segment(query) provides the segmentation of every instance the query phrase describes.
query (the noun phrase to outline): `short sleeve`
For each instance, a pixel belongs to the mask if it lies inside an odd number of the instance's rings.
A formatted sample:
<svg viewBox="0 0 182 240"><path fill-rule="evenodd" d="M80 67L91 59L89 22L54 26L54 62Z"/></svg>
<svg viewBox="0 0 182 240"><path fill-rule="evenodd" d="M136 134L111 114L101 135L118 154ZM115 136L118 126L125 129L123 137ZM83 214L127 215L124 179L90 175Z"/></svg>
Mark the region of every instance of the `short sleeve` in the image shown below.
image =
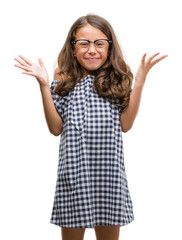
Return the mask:
<svg viewBox="0 0 182 240"><path fill-rule="evenodd" d="M64 97L62 97L56 93L55 92L55 87L59 84L60 80L56 80L52 81L50 88L51 93L54 104L58 112L62 119L63 119L64 111Z"/></svg>

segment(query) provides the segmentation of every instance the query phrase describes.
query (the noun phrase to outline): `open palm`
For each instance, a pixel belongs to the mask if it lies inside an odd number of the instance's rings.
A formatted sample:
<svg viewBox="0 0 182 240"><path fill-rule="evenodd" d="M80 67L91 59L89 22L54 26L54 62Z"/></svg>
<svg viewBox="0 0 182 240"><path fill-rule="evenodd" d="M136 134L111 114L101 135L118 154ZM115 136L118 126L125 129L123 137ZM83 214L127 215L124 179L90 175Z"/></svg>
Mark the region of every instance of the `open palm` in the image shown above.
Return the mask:
<svg viewBox="0 0 182 240"><path fill-rule="evenodd" d="M45 86L49 84L49 77L47 71L45 67L42 59L40 58L38 59L39 63L39 65L33 63L29 60L23 56L21 55L19 55L19 58L15 58L13 59L19 63L20 64L15 64L15 67L17 67L24 70L23 74L25 74L33 76L36 78L40 85L45 85Z"/></svg>
<svg viewBox="0 0 182 240"><path fill-rule="evenodd" d="M146 56L146 52L143 56L139 67L135 76L135 80L138 82L144 83L144 82L146 78L148 73L152 67L163 59L167 57L169 55L165 55L159 56L157 59L156 57L161 53L157 52L159 53L156 53L151 56L146 60L145 61Z"/></svg>

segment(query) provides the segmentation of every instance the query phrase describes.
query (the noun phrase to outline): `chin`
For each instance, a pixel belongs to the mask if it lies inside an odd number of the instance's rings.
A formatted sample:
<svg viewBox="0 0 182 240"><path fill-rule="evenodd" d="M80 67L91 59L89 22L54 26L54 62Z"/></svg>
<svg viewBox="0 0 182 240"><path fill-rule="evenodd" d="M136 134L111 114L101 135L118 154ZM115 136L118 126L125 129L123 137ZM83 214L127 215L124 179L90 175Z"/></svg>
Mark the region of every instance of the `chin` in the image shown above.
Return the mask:
<svg viewBox="0 0 182 240"><path fill-rule="evenodd" d="M85 76L90 75L95 75L98 68L90 69L86 68L88 69L83 68L83 71L84 75L87 75Z"/></svg>

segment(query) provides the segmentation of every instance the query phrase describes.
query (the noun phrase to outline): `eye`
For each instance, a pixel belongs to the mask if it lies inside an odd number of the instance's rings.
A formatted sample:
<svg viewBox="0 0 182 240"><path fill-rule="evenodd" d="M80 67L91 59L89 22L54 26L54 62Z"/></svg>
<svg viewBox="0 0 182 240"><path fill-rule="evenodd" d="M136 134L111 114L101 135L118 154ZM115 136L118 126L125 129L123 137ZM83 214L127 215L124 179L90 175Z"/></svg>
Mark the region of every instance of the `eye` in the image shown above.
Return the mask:
<svg viewBox="0 0 182 240"><path fill-rule="evenodd" d="M79 41L77 42L79 46L84 47L88 47L89 46L89 42L85 41Z"/></svg>
<svg viewBox="0 0 182 240"><path fill-rule="evenodd" d="M103 44L103 42L101 41L99 41L95 43L97 46L102 46Z"/></svg>
<svg viewBox="0 0 182 240"><path fill-rule="evenodd" d="M107 46L107 41L103 40L99 40L95 42L95 46L97 47L101 47L99 48Z"/></svg>

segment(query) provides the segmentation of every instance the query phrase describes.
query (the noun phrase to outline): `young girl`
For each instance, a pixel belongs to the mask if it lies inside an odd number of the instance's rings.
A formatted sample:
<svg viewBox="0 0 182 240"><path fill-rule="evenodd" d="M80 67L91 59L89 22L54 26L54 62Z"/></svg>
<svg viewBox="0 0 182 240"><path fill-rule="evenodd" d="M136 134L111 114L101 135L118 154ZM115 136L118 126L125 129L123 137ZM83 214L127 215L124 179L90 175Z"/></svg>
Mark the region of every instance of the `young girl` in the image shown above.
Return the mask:
<svg viewBox="0 0 182 240"><path fill-rule="evenodd" d="M131 90L133 76L129 67L125 62L114 32L110 24L104 19L96 15L88 15L79 18L72 26L58 58L58 67L55 71L54 80L49 88L49 78L43 62L39 57L40 67L21 55L15 59L19 64L14 65L24 70L23 74L34 76L39 81L47 124L50 132L56 136L61 135L60 142L58 171L56 189L52 214L50 222L62 227L62 240L83 240L85 228L94 228L97 240L118 240L120 227L134 221L133 208L125 171L123 150L122 131L126 132L131 129L137 113L144 84L147 75L151 67L168 55L158 56L159 52L146 59L146 53L142 58L141 63L136 74L134 86Z"/></svg>

